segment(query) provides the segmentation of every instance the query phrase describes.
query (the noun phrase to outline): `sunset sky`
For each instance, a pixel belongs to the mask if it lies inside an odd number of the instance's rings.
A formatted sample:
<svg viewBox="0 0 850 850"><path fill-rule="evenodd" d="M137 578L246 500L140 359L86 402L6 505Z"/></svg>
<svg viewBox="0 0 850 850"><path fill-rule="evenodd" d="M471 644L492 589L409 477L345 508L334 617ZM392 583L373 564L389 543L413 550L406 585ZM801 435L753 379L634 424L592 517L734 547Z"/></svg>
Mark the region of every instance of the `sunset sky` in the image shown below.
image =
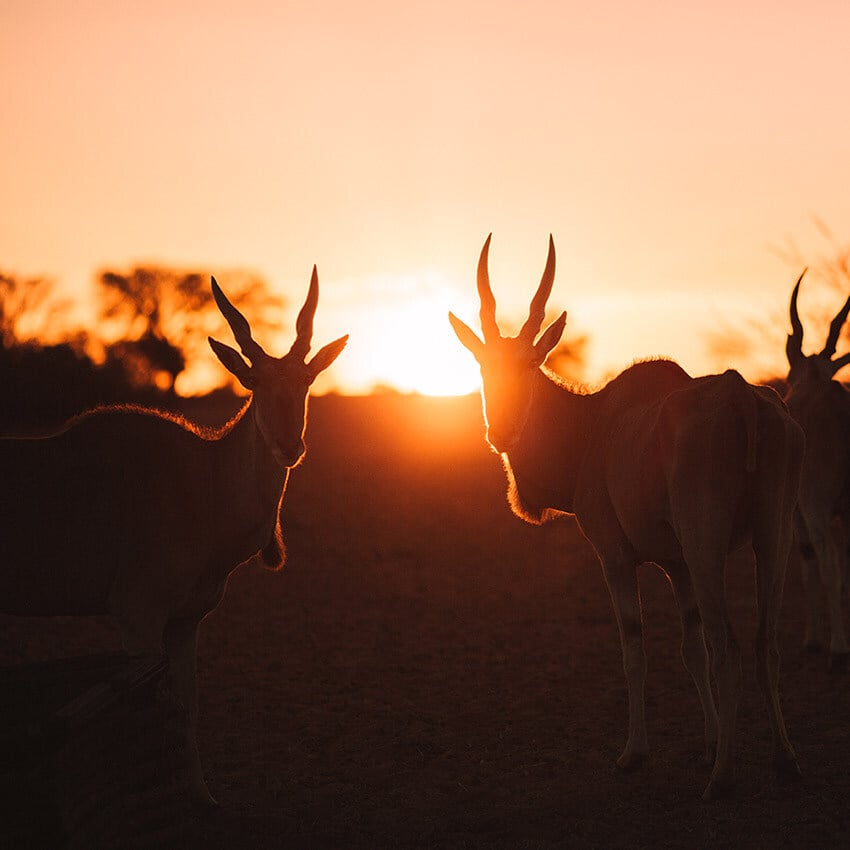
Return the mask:
<svg viewBox="0 0 850 850"><path fill-rule="evenodd" d="M0 5L0 270L22 276L47 275L82 298L101 267L125 269L140 261L211 270L226 288L228 269L255 269L288 298L287 338L266 343L282 354L315 262L323 289L315 328L317 346L349 331L352 342L323 386L362 392L375 382L435 391L475 389L475 369L447 326L447 309L476 323L475 266L483 240L492 230L491 274L502 318L520 318L540 277L550 231L558 248L558 271L551 306L569 311L568 334L590 333L590 381L643 356L670 355L695 373L724 367L707 353L706 333L739 318L784 313L797 270L777 253L794 247L809 264L831 249L814 222L824 221L841 245L850 240L850 5L844 2L522 2L290 2L153 0L137 3L6 0ZM784 325L760 362L782 365Z"/></svg>

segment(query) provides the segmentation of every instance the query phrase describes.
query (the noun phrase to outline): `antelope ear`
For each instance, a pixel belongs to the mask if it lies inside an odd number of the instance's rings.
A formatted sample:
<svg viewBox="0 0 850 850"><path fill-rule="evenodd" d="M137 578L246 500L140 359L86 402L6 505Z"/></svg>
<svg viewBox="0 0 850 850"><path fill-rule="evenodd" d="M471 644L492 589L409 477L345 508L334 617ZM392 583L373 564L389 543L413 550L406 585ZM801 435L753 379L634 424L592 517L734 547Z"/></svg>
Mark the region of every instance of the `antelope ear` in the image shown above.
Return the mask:
<svg viewBox="0 0 850 850"><path fill-rule="evenodd" d="M318 374L328 368L340 354L346 345L350 335L346 335L328 344L319 350L307 365L308 374L311 382L314 381Z"/></svg>
<svg viewBox="0 0 850 850"><path fill-rule="evenodd" d="M564 311L560 316L547 327L534 347L535 354L534 361L535 366L541 366L548 355L560 340L565 328L567 315Z"/></svg>
<svg viewBox="0 0 850 850"><path fill-rule="evenodd" d="M253 390L256 384L251 368L235 349L212 338L207 337L211 348L225 368L235 376L246 389Z"/></svg>
<svg viewBox="0 0 850 850"><path fill-rule="evenodd" d="M831 374L834 375L840 370L850 363L850 352L834 360L830 361L831 370Z"/></svg>
<svg viewBox="0 0 850 850"><path fill-rule="evenodd" d="M470 351L480 364L484 353L485 345L468 325L454 315L453 313L449 312L448 317L452 327L461 344Z"/></svg>

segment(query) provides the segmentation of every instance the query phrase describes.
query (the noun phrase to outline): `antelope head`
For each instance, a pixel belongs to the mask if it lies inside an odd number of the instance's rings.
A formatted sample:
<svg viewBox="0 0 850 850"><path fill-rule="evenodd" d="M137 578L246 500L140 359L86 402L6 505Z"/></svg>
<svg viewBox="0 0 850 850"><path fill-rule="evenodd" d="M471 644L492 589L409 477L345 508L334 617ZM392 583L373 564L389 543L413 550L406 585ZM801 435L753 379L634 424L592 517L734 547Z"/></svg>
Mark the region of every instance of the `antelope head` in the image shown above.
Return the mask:
<svg viewBox="0 0 850 850"><path fill-rule="evenodd" d="M477 281L480 303L480 319L483 335L483 341L463 322L450 312L449 319L458 339L473 355L480 365L483 387L484 409L487 426L487 439L497 452L507 452L515 445L527 421L539 370L549 353L559 341L565 327L566 313L562 313L537 339L545 316L545 307L553 286L555 270L555 251L553 239L550 234L548 256L541 281L531 303L528 317L517 337L506 338L501 336L496 320L496 303L490 284L488 266L490 235L485 242L478 262Z"/></svg>
<svg viewBox="0 0 850 850"><path fill-rule="evenodd" d="M786 353L790 368L788 378L789 384L794 385L806 381L831 380L838 371L850 362L850 353L833 359L840 333L850 311L850 298L848 298L841 310L832 320L825 346L819 353L807 356L802 353L803 328L797 310L797 301L800 284L805 273L805 269L799 277L793 290L790 302L790 316L792 332L787 338Z"/></svg>
<svg viewBox="0 0 850 850"><path fill-rule="evenodd" d="M279 359L270 355L253 339L248 321L229 301L213 277L211 283L216 304L228 323L243 354L214 339L208 338L212 349L221 362L245 388L252 391L256 422L262 437L280 467L294 467L305 454L304 433L306 426L306 409L309 387L320 373L332 364L344 348L348 339L348 334L323 347L308 362L306 358L310 350L313 330L313 321L318 301L318 275L314 266L307 296L296 322L296 339L288 353Z"/></svg>

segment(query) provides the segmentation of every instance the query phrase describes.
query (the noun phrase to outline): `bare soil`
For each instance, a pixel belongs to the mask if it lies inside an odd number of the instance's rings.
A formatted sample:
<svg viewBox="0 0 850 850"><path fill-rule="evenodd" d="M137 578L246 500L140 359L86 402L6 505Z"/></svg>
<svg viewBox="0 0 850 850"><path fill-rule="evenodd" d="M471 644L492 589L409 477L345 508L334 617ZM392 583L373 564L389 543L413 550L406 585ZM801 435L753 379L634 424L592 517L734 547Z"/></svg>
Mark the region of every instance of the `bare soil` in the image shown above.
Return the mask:
<svg viewBox="0 0 850 850"><path fill-rule="evenodd" d="M311 403L307 459L292 475L283 516L289 563L278 575L247 567L233 574L223 603L203 624L199 648L200 746L209 785L221 805L199 828L198 848L512 848L845 847L850 843L850 678L828 674L826 657L802 653L802 591L797 566L789 572L781 631L783 699L787 722L806 779L802 786L781 787L770 774L767 719L751 661L754 612L751 563L742 555L729 567L728 596L745 654L745 690L739 714L738 783L731 798L708 804L699 798L710 773L702 758L702 717L695 690L680 661L678 616L664 574L649 565L640 572L649 668L647 699L652 755L641 769L624 775L612 766L625 741L626 698L616 626L601 571L572 519L531 527L510 514L500 460L486 448L478 399L433 400L391 396L366 398L321 397ZM0 623L5 663L115 648L116 633L104 622L53 621Z"/></svg>

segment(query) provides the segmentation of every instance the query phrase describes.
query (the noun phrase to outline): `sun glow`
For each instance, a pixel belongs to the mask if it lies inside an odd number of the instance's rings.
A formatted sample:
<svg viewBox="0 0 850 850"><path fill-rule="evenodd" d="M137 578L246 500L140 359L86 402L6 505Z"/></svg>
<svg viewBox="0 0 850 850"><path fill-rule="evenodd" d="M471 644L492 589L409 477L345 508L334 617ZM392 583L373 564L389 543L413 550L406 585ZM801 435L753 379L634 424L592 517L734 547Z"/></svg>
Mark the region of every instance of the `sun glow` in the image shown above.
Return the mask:
<svg viewBox="0 0 850 850"><path fill-rule="evenodd" d="M475 362L457 341L446 316L450 310L467 312L469 297L438 273L425 272L417 274L327 285L324 289L322 309L344 317L345 328L350 334L349 343L344 353L335 364L326 384L317 388L319 392L336 387L347 393L368 392L380 388L438 396L461 395L476 391L480 384L480 376Z"/></svg>

